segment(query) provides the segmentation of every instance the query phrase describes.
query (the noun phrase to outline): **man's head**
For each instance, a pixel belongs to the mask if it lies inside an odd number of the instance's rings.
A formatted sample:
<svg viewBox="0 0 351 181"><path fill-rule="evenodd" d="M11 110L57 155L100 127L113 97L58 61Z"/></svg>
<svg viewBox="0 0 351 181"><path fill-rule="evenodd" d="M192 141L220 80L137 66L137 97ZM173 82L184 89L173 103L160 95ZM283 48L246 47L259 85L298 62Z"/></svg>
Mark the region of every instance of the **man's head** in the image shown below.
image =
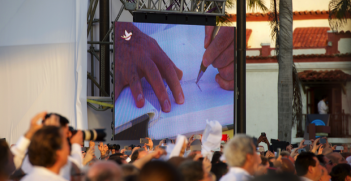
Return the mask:
<svg viewBox="0 0 351 181"><path fill-rule="evenodd" d="M325 102L326 101L328 100L328 95L323 95L322 98Z"/></svg>
<svg viewBox="0 0 351 181"><path fill-rule="evenodd" d="M147 156L147 151L146 153L145 149L141 148L136 150L135 150L131 156L131 162L135 162L134 161L139 159L145 156L146 154Z"/></svg>
<svg viewBox="0 0 351 181"><path fill-rule="evenodd" d="M348 164L339 164L334 167L333 168L331 174L330 172L331 177L331 181L351 181L351 166Z"/></svg>
<svg viewBox="0 0 351 181"><path fill-rule="evenodd" d="M332 161L334 167L335 166L338 164L348 163L347 162L345 159L340 153L336 152L333 152L326 155L326 157Z"/></svg>
<svg viewBox="0 0 351 181"><path fill-rule="evenodd" d="M43 121L43 122L47 121L45 120L51 117L55 117L59 122L60 126L63 130L63 132L67 137L71 137L72 136L70 131L69 130L69 125L68 127L69 122L67 118L57 113L51 113L46 115L44 120Z"/></svg>
<svg viewBox="0 0 351 181"><path fill-rule="evenodd" d="M215 174L217 180L220 180L221 177L225 175L228 171L228 167L227 164L226 164L222 162L219 162L215 164L212 164L211 172Z"/></svg>
<svg viewBox="0 0 351 181"><path fill-rule="evenodd" d="M171 164L177 168L185 161L187 160L186 158L178 156L173 156L175 157L172 157L168 160L166 161Z"/></svg>
<svg viewBox="0 0 351 181"><path fill-rule="evenodd" d="M55 166L61 169L67 162L68 156L70 152L68 142L65 135L64 135L62 130L58 127L54 126L45 126L38 130L33 136L30 144L28 148L28 155L30 163L35 166L40 166L48 168Z"/></svg>
<svg viewBox="0 0 351 181"><path fill-rule="evenodd" d="M143 167L140 171L138 178L139 181L181 181L183 180L179 171L172 165L166 162L160 161L151 161L146 164Z"/></svg>
<svg viewBox="0 0 351 181"><path fill-rule="evenodd" d="M281 157L281 167L280 167L282 172L288 172L294 174L295 174L295 168L293 163L287 158L283 157L282 159Z"/></svg>
<svg viewBox="0 0 351 181"><path fill-rule="evenodd" d="M134 166L135 165L129 164L125 164L121 166L124 179L126 177L133 176L137 176L139 173L139 169Z"/></svg>
<svg viewBox="0 0 351 181"><path fill-rule="evenodd" d="M322 165L322 175L320 179L320 181L330 181L331 177L328 172L325 166L324 168Z"/></svg>
<svg viewBox="0 0 351 181"><path fill-rule="evenodd" d="M309 152L304 152L300 154L299 154L295 162L295 166L296 172L298 176L303 176L308 178L314 181L318 181L321 177L322 172L320 164L317 158L313 153Z"/></svg>
<svg viewBox="0 0 351 181"><path fill-rule="evenodd" d="M189 161L184 161L179 167L179 169L184 178L184 181L198 181L203 180L205 175L202 165L202 163L197 161L187 160Z"/></svg>
<svg viewBox="0 0 351 181"><path fill-rule="evenodd" d="M258 166L261 162L260 156L256 153L256 147L253 142L252 138L246 135L242 134L239 134L234 136L234 138L229 141L226 145L224 149L224 155L226 159L227 163L230 167L240 167L244 169L249 172L252 176L255 172Z"/></svg>
<svg viewBox="0 0 351 181"><path fill-rule="evenodd" d="M325 156L323 155L317 155L317 157L321 165L322 166L326 168L328 174L330 173L334 165L332 161Z"/></svg>
<svg viewBox="0 0 351 181"><path fill-rule="evenodd" d="M122 171L120 167L115 162L111 161L100 161L96 162L91 166L86 175L86 181L96 181L107 180L122 181Z"/></svg>
<svg viewBox="0 0 351 181"><path fill-rule="evenodd" d="M294 165L295 160L291 157L289 152L287 151L282 151L280 155L284 158L285 158L289 159Z"/></svg>
<svg viewBox="0 0 351 181"><path fill-rule="evenodd" d="M11 173L15 170L15 166L13 160L13 156L8 146L8 145L5 140L0 140L0 181L7 180Z"/></svg>

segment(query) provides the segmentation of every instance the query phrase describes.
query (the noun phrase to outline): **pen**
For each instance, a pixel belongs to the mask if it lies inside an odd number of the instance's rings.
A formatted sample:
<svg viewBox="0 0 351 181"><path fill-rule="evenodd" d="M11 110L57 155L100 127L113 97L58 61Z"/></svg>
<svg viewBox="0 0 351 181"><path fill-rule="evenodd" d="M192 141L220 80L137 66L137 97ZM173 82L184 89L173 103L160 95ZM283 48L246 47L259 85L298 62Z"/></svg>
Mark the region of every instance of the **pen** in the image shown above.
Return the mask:
<svg viewBox="0 0 351 181"><path fill-rule="evenodd" d="M207 68L207 66L206 68L203 64L203 62L201 62L200 68L196 82L197 85L199 81L203 75ZM212 34L212 40L213 42L214 38L219 30L220 27L219 26L215 26L214 30Z"/></svg>

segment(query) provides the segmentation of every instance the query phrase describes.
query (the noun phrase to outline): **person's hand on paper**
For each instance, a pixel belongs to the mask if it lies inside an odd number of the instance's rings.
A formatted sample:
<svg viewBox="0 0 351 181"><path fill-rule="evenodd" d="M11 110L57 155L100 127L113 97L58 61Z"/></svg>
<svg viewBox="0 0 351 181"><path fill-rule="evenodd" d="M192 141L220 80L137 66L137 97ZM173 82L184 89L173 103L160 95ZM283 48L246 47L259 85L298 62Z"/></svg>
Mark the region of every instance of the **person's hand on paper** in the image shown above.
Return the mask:
<svg viewBox="0 0 351 181"><path fill-rule="evenodd" d="M212 39L212 34L214 30L215 26L205 26L205 36L204 47L206 50L203 56L203 60L202 61L204 66L207 67L212 64L212 66L218 69L219 73L215 78L216 81L222 89L229 90L234 90L234 33L233 28L229 27L221 27L214 39Z"/></svg>
<svg viewBox="0 0 351 181"><path fill-rule="evenodd" d="M163 112L171 112L171 103L162 79L164 77L172 93L177 104L183 104L185 99L183 91L179 81L182 77L183 73L172 61L154 39L140 31L140 30L131 23L120 23L116 27L115 44L116 48L115 55L115 62L116 66L115 75L115 95L118 97L122 90L126 86L130 86L133 97L137 107L141 109L144 105L145 101L141 84L141 78L145 77L152 87L160 103ZM125 31L132 32L132 37L128 41L120 36L125 35Z"/></svg>

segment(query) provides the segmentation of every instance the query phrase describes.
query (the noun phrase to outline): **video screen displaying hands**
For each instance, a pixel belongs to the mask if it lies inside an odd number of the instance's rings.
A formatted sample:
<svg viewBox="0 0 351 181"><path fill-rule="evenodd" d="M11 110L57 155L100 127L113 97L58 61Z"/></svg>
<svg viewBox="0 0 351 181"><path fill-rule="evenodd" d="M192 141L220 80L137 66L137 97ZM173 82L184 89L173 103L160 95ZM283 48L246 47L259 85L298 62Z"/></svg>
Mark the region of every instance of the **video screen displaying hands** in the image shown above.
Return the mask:
<svg viewBox="0 0 351 181"><path fill-rule="evenodd" d="M234 27L224 27L162 24L115 22L115 65L114 69L115 117L115 134L126 129L131 121L145 114L149 115L150 119L148 126L148 136L154 139L160 139L168 137L174 137L178 134L185 134L203 131L206 120L217 120L223 125L233 124L234 110ZM196 83L201 65L207 67L198 83Z"/></svg>

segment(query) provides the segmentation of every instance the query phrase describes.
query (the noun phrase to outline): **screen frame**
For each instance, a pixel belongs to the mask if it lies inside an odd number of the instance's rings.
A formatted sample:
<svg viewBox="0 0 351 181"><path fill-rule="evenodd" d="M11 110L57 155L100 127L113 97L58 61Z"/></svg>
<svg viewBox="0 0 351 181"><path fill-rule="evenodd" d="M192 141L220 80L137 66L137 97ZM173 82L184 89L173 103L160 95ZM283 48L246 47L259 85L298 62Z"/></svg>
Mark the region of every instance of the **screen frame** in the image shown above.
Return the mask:
<svg viewBox="0 0 351 181"><path fill-rule="evenodd" d="M237 30L236 26L229 26L234 28L234 42L235 40L234 47L234 89L233 94L234 102L233 109L234 107L233 114L233 136L237 133L237 101L238 97L237 72L237 61L238 63L237 56ZM113 90L112 99L113 102L112 117L113 120L111 124L112 133L111 138L112 141L140 141L138 140L116 140L115 137L115 95L115 50L115 39L118 35L115 35L115 30L116 26L115 24L123 21L114 21L113 26L113 34L112 38L113 42L113 61L112 59L113 65L113 73L112 71L113 77L112 82L113 86ZM178 23L162 22L158 24L167 24L188 25L190 26L195 25L212 26L216 26L218 25L202 24L182 23L176 22ZM134 22L134 21L130 23L146 23L157 24L154 22ZM159 140L153 140L156 141L161 141Z"/></svg>

